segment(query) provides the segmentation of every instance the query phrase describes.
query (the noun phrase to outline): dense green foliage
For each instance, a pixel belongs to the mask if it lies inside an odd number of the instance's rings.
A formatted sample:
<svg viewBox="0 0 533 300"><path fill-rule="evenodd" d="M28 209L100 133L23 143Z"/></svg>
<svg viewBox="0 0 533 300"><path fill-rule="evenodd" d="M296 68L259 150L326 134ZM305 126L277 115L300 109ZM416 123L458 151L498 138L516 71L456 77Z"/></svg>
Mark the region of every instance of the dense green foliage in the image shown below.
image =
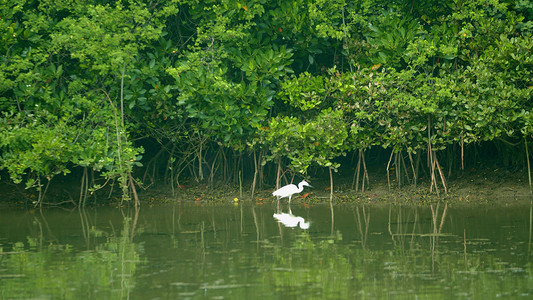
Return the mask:
<svg viewBox="0 0 533 300"><path fill-rule="evenodd" d="M477 0L473 1L333 1L311 0L285 1L204 1L174 0L151 2L136 0L114 1L51 1L14 0L0 2L0 169L4 170L2 178L37 188L40 202L50 181L57 175L83 169L82 189L97 188L106 182L118 180L125 198L136 189L132 175L144 163L144 181L154 181L161 173L174 187L185 173L199 180L217 177L236 181L248 154L253 154L256 176L270 160L280 168L305 175L311 165L338 169L341 155L378 146L392 150L387 172L394 156L398 182L404 171L416 180L419 166L428 168L433 188L437 188L435 177L445 186L444 166L454 170L463 160L465 147L482 142L494 142L504 159L513 158L521 165L524 156L508 154L523 148L533 136L532 93L533 4L528 1ZM230 167L228 155L233 153L237 163ZM406 152L411 165L408 169L404 161ZM507 148L517 141L521 148ZM87 174L93 174L90 185Z"/></svg>

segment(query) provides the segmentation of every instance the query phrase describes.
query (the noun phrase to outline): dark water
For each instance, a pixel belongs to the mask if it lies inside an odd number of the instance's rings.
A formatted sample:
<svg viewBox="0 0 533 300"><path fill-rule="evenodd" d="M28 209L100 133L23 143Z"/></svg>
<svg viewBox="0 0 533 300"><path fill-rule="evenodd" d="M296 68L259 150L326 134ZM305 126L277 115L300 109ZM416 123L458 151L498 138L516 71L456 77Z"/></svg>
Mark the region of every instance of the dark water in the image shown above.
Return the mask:
<svg viewBox="0 0 533 300"><path fill-rule="evenodd" d="M29 211L7 210L0 211L0 299L327 299L456 299L533 298L533 279L530 206L507 208L451 208L442 204L429 207L378 207L317 205L307 208L295 203L292 207L293 227L287 227L274 219L275 205L210 205L180 204L156 207L142 207L139 211L104 208L68 211L58 210ZM282 212L288 213L287 207L283 206ZM301 216L305 221L293 218Z"/></svg>

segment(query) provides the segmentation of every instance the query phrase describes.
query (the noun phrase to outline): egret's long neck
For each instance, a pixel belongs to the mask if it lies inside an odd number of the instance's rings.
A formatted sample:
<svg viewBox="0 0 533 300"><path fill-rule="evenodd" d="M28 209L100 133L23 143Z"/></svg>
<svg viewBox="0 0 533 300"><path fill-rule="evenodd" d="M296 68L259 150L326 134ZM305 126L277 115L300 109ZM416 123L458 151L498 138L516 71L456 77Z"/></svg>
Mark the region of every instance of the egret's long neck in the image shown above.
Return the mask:
<svg viewBox="0 0 533 300"><path fill-rule="evenodd" d="M299 194L302 190L303 192L304 186L303 188L303 184L301 181L298 185L298 192Z"/></svg>

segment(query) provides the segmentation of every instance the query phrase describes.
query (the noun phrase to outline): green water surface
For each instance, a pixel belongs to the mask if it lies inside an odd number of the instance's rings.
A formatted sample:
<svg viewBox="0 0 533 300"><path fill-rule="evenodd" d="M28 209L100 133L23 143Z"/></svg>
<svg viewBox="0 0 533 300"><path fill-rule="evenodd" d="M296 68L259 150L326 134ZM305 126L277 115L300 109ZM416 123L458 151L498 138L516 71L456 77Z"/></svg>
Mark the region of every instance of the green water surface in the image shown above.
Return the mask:
<svg viewBox="0 0 533 300"><path fill-rule="evenodd" d="M0 299L454 299L533 298L531 206L454 208L441 204L428 207L385 207L346 205L318 205L307 207L292 203L292 217L301 217L310 224L308 229L287 227L272 217L274 213L290 213L285 202L278 209L275 204L198 205L193 202L155 207L144 206L137 212L133 209L99 208L66 211L58 209L36 210L0 210Z"/></svg>

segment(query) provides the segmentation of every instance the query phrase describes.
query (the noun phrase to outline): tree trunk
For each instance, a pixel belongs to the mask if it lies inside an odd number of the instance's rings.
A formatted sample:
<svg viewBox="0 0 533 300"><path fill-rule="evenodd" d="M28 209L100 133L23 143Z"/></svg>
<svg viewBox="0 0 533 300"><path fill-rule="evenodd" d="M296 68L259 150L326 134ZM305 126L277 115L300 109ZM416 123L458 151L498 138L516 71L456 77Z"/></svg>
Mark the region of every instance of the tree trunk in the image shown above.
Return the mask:
<svg viewBox="0 0 533 300"><path fill-rule="evenodd" d="M329 167L330 183L330 203L332 202L333 196L333 182L332 169L333 168Z"/></svg>

